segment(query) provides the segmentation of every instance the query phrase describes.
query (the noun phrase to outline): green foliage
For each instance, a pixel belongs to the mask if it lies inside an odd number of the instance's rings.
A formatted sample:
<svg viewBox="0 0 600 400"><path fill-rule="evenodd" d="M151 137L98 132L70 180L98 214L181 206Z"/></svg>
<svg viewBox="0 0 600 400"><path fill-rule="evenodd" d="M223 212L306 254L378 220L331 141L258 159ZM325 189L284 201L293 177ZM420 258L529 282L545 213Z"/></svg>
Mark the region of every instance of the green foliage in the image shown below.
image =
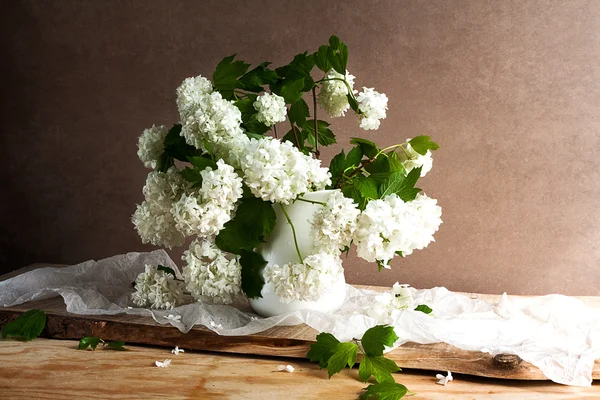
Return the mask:
<svg viewBox="0 0 600 400"><path fill-rule="evenodd" d="M355 137L351 139L350 143L356 145L360 146L362 150L364 155L371 159L375 157L379 154L380 150L377 145L373 142L365 139Z"/></svg>
<svg viewBox="0 0 600 400"><path fill-rule="evenodd" d="M340 187L340 186L344 179L345 172L350 169L354 170L359 167L363 154L361 147L356 145L346 156L343 150L333 158L330 164L329 169L332 176L332 188Z"/></svg>
<svg viewBox="0 0 600 400"><path fill-rule="evenodd" d="M328 54L329 46L323 44L314 55L315 63L320 70L324 72L328 72L332 68L331 63Z"/></svg>
<svg viewBox="0 0 600 400"><path fill-rule="evenodd" d="M240 199L235 217L224 225L224 227L219 233L216 238L216 244L221 250L230 252L236 254L241 254L242 250L252 251L269 236L274 228L276 221L276 215L271 203L255 197L248 197Z"/></svg>
<svg viewBox="0 0 600 400"><path fill-rule="evenodd" d="M262 274L262 270L268 262L258 253L253 251L241 250L240 254L241 276L242 280L241 287L245 294L250 298L256 298L261 297L261 291L265 282Z"/></svg>
<svg viewBox="0 0 600 400"><path fill-rule="evenodd" d="M188 160L197 170L201 171L207 169L205 168L217 169L217 164L211 159L207 156L192 156L194 157L189 157Z"/></svg>
<svg viewBox="0 0 600 400"><path fill-rule="evenodd" d="M259 93L264 91L264 86L274 83L278 78L277 72L266 67L272 63L266 62L260 64L255 68L243 75L239 80L240 88L247 91Z"/></svg>
<svg viewBox="0 0 600 400"><path fill-rule="evenodd" d="M430 136L426 136L420 135L422 136L417 136L411 139L409 142L412 148L419 154L424 155L427 153L427 150L436 150L440 147L437 143L430 141Z"/></svg>
<svg viewBox="0 0 600 400"><path fill-rule="evenodd" d="M360 380L365 382L368 381L371 376L374 376L376 381L379 383L388 382L395 382L392 373L400 371L400 369L394 361L381 356L371 356L367 354L363 358L360 363L359 372L359 376Z"/></svg>
<svg viewBox="0 0 600 400"><path fill-rule="evenodd" d="M293 81L289 81L283 84L283 85L279 91L279 93L284 99L287 104L292 104L298 102L302 98L304 83L304 78L300 78Z"/></svg>
<svg viewBox="0 0 600 400"><path fill-rule="evenodd" d="M88 348L92 350L95 350L100 342L104 342L98 337L92 336L88 337L83 337L79 342L78 346L78 350L87 350Z"/></svg>
<svg viewBox="0 0 600 400"><path fill-rule="evenodd" d="M170 167L174 165L173 160L177 160L186 162L190 158L200 154L196 148L188 144L180 134L182 127L180 124L174 124L172 128L169 131L164 140L164 149L158 163L157 170L165 173Z"/></svg>
<svg viewBox="0 0 600 400"><path fill-rule="evenodd" d="M425 313L425 314L429 314L432 313L433 310L428 306L424 304L420 304L422 305L418 305L415 309L415 311L419 311Z"/></svg>
<svg viewBox="0 0 600 400"><path fill-rule="evenodd" d="M323 146L327 146L336 143L335 136L332 131L328 128L331 125L327 122L322 120L317 120L318 138L319 144ZM307 120L302 126L302 130L311 146L315 146L314 118L313 120Z"/></svg>
<svg viewBox="0 0 600 400"><path fill-rule="evenodd" d="M250 65L240 60L234 62L235 55L226 57L218 64L213 75L213 88L223 93L224 92L232 91L241 86L238 78L246 73Z"/></svg>
<svg viewBox="0 0 600 400"><path fill-rule="evenodd" d="M98 337L94 336L88 336L90 337L85 337L80 340L78 346L77 350L88 350L86 349L96 350L97 347L101 342L104 349L111 350L116 350L123 351L128 350L124 347L125 341L117 341L107 342Z"/></svg>
<svg viewBox="0 0 600 400"><path fill-rule="evenodd" d="M365 391L360 395L359 400L397 400L402 398L408 393L408 389L403 385L397 383L387 382L383 382L381 383L373 384L364 389Z"/></svg>
<svg viewBox="0 0 600 400"><path fill-rule="evenodd" d="M8 337L22 337L26 341L30 341L39 336L43 330L45 326L47 318L44 311L37 309L32 309L24 313L12 321L4 325L2 329L2 338L5 339Z"/></svg>
<svg viewBox="0 0 600 400"><path fill-rule="evenodd" d="M352 368L356 361L358 349L358 346L354 343L346 342L336 344L333 350L333 353L329 359L328 358L327 366L329 378L333 375L339 372L347 366Z"/></svg>
<svg viewBox="0 0 600 400"><path fill-rule="evenodd" d="M176 273L175 272L172 268L166 267L162 265L158 265L157 267L157 271L161 271L173 275L171 276L176 277Z"/></svg>
<svg viewBox="0 0 600 400"><path fill-rule="evenodd" d="M367 355L378 356L382 356L385 346L390 347L398 340L398 336L395 333L393 327L384 325L378 325L366 331L361 340L362 345Z"/></svg>
<svg viewBox="0 0 600 400"><path fill-rule="evenodd" d="M288 115L290 122L299 126L303 126L310 115L308 104L302 98L296 102L292 104L289 110Z"/></svg>
<svg viewBox="0 0 600 400"><path fill-rule="evenodd" d="M326 368L329 358L333 355L335 346L340 343L332 334L323 332L317 335L316 339L316 343L310 345L310 349L306 356L311 360L309 361L318 362L321 368Z"/></svg>
<svg viewBox="0 0 600 400"><path fill-rule="evenodd" d="M379 187L379 195L381 199L393 193L397 194L403 201L408 201L415 200L416 195L422 190L414 187L421 173L421 167L415 168L406 176L401 172L393 172L387 179L383 181Z"/></svg>

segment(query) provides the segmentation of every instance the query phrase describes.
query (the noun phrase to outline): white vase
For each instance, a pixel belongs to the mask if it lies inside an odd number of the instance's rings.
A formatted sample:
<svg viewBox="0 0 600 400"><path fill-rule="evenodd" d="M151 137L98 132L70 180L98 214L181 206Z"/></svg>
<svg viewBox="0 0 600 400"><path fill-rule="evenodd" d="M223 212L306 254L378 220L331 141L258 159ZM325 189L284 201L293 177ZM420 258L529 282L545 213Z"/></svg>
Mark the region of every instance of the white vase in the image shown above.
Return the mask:
<svg viewBox="0 0 600 400"><path fill-rule="evenodd" d="M275 292L272 283L266 283L261 292L262 297L249 300L251 307L261 316L268 317L293 311L306 309L324 312L333 312L337 310L343 305L346 294L346 283L342 273L340 279L334 283L332 290L316 301L308 301L296 300L289 302L283 302ZM258 250L269 265L283 265L290 262L298 263L298 256L294 242L293 231L279 205L274 206L277 217L277 223L268 241L261 246ZM311 225L312 215L323 205L299 201L284 207L294 226L298 245L300 253L304 256L314 253L314 248ZM303 199L321 202L326 202L328 198L335 190L325 190L314 192L309 192L302 196Z"/></svg>

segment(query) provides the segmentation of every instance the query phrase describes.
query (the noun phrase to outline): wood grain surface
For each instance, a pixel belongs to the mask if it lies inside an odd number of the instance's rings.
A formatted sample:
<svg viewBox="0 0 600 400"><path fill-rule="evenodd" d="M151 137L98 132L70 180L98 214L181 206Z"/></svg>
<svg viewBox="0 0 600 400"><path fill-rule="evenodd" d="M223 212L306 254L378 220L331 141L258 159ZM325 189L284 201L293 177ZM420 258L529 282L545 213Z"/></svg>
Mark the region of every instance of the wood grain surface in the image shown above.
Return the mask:
<svg viewBox="0 0 600 400"><path fill-rule="evenodd" d="M289 326L278 326L254 335L240 336L221 336L206 328L198 327L184 334L174 327L157 323L150 317L123 315L86 316L67 313L61 296L49 299L31 302L12 307L0 308L0 327L14 319L27 310L36 308L46 311L48 319L42 336L57 339L79 339L85 336L97 336L109 341L120 340L131 343L171 347L178 346L189 349L231 353L294 358L304 358L318 332L307 325ZM537 367L513 357L493 357L486 353L461 350L453 346L443 343L425 345L414 343L407 343L386 355L396 361L399 367L423 370L442 371L448 370L459 373L483 377L524 380L547 380ZM464 294L470 297L495 302L499 296L484 294ZM600 308L600 297L580 297L587 305ZM600 360L596 360L593 374L593 379L600 379ZM373 290L389 290L383 287L361 286ZM0 281L9 277L3 275Z"/></svg>
<svg viewBox="0 0 600 400"><path fill-rule="evenodd" d="M28 343L12 340L0 341L0 399L7 399L266 399L356 399L366 384L359 381L357 369L343 371L329 380L326 371L319 370L318 366L305 360L210 353L189 350L175 357L168 349L127 345L128 351L122 352L106 350L77 351L77 342L40 339ZM555 400L600 398L600 381L588 388L562 386L548 382L528 382L477 378L454 374L455 380L446 386L437 385L434 372L405 370L395 375L395 379L417 394L409 399L420 400L470 400L521 400L534 399ZM290 364L296 368L294 373L276 372L277 365ZM157 369L154 362L172 359L171 366Z"/></svg>

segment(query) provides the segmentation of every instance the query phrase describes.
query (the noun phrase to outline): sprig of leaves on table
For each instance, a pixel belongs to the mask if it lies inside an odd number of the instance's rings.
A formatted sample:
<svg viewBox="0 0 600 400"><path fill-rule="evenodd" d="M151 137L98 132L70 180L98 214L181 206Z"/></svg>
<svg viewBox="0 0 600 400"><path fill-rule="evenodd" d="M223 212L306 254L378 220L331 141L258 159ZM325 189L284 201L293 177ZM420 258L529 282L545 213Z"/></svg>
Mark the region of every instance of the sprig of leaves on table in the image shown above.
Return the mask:
<svg viewBox="0 0 600 400"><path fill-rule="evenodd" d="M122 351L127 350L124 346L125 342L123 341L114 341L108 342L98 337L94 336L90 336L86 337L83 337L79 342L77 350L89 350L87 349L95 350L100 343L102 343L103 348L110 350L118 350Z"/></svg>
<svg viewBox="0 0 600 400"><path fill-rule="evenodd" d="M391 373L401 371L394 361L384 357L383 352L386 346L391 347L398 338L392 326L378 325L367 330L360 341L356 340L351 342L341 342L329 333L320 333L316 338L317 342L311 345L307 357L314 362L318 362L320 367L328 370L329 378L343 370L347 366L351 369L356 362L359 348L364 354L359 367L359 380L366 382L373 376L377 383L369 385L361 395L359 399L363 400L379 398L381 400L396 400L401 398L409 392L405 386L395 382Z"/></svg>
<svg viewBox="0 0 600 400"><path fill-rule="evenodd" d="M39 336L42 332L46 324L47 318L44 311L36 309L32 309L24 313L12 321L3 326L2 331L2 338L5 339L8 337L21 337L26 341L30 341Z"/></svg>

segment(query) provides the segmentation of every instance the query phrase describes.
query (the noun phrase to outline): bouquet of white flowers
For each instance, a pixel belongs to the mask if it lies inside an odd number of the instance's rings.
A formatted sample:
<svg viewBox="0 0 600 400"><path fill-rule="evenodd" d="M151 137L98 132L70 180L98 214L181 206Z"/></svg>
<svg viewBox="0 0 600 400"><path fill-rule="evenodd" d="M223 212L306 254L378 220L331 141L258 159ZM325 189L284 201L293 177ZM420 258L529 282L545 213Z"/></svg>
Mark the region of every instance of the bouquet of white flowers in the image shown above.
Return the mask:
<svg viewBox="0 0 600 400"><path fill-rule="evenodd" d="M184 254L183 283L178 284L165 268L149 268L136 282L135 304L168 309L184 301L183 284L193 299L228 304L243 294L251 298L260 296L266 278L281 297L313 299L330 289L332 276L342 273L340 254L354 244L360 257L385 269L396 255L403 257L430 244L441 222L441 209L435 200L421 193L415 185L432 167L431 151L439 147L426 136L418 136L399 144L381 149L369 139L352 138L353 147L347 154L343 151L333 158L328 168L321 165L319 147L337 143L329 123L317 118L318 104L331 119L352 111L358 118L360 129L377 130L387 111L387 96L370 88L354 89L355 77L347 71L348 48L333 35L316 53L300 53L287 65L272 70L267 62L250 69L250 65L231 56L221 60L210 80L201 76L185 79L176 91L179 122L171 127L155 126L144 131L139 140L138 156L150 172L143 190L145 201L138 205L132 220L143 242L165 247L182 246L187 236L196 238ZM298 260L284 265L269 265L257 249L272 233L276 223L275 206L287 217L286 208L298 201L318 203L321 207L311 218L315 252L303 256L298 249ZM338 189L324 202L305 200L303 194L324 189ZM312 95L312 119L304 94ZM321 79L312 78L315 67L322 72ZM284 124L288 126L286 133L279 136ZM296 241L294 225L288 217Z"/></svg>

